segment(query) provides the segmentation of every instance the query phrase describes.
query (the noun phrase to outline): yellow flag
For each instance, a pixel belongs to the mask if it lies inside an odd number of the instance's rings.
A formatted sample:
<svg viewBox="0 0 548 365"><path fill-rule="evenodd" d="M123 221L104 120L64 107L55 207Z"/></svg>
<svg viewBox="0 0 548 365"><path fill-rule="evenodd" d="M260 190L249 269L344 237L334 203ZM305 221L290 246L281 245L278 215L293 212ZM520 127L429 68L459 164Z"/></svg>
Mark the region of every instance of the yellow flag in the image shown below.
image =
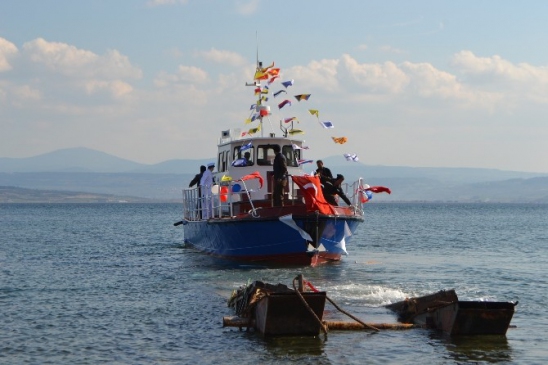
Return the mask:
<svg viewBox="0 0 548 365"><path fill-rule="evenodd" d="M291 135L300 134L304 134L304 131L299 129L292 129L287 132Z"/></svg>
<svg viewBox="0 0 548 365"><path fill-rule="evenodd" d="M248 130L248 134L253 134L258 132L259 130L260 132L260 124L258 127L254 128Z"/></svg>
<svg viewBox="0 0 548 365"><path fill-rule="evenodd" d="M316 115L319 119L319 112L318 110L310 109L309 108L309 113L312 115Z"/></svg>

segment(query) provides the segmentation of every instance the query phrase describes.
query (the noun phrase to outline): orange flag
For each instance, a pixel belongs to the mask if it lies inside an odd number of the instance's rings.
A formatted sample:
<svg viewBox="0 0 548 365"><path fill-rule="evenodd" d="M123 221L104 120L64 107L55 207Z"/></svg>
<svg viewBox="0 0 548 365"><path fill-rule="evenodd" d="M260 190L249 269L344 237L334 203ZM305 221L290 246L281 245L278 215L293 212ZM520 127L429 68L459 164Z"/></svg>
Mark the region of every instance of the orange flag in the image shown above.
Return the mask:
<svg viewBox="0 0 548 365"><path fill-rule="evenodd" d="M263 178L258 171L256 171L252 173L244 176L239 180L246 181L244 180L255 179L255 178L259 179L260 187L261 189L263 186L264 181Z"/></svg>

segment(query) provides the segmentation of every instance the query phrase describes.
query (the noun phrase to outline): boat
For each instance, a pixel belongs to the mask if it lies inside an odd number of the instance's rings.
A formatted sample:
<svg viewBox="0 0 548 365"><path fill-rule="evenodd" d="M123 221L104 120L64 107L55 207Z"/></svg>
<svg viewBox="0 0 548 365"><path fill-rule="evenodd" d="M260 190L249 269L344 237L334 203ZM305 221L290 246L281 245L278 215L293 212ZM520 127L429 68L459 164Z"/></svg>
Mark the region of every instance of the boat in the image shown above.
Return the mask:
<svg viewBox="0 0 548 365"><path fill-rule="evenodd" d="M399 330L415 328L418 326L410 324L376 323L366 323L339 307L326 293L315 288L310 282L305 280L301 273L293 281L293 289L283 284L274 285L260 281L256 281L247 284L234 291L228 301L228 306L234 309L236 316L223 316L223 327L237 327L241 329L253 329L265 336L316 336L323 332L326 336L329 330L378 331L382 329ZM324 320L326 300L330 303L340 312L353 319L355 321Z"/></svg>
<svg viewBox="0 0 548 365"><path fill-rule="evenodd" d="M385 306L398 314L398 319L404 323L412 323L424 327L438 330L449 336L464 335L505 335L510 325L517 303L511 302L477 301L460 301L454 289L451 289L420 297L406 299L406 300Z"/></svg>
<svg viewBox="0 0 548 365"><path fill-rule="evenodd" d="M228 302L228 306L234 309L239 318L223 317L223 325L227 326L253 328L266 336L309 335L315 336L319 334L323 327L322 321L326 299L326 292L322 291L312 292L307 292L303 290L291 289L283 284L274 285L260 281L256 281L234 292Z"/></svg>
<svg viewBox="0 0 548 365"><path fill-rule="evenodd" d="M246 122L259 123L256 127L245 130L233 128L222 131L217 144L217 151L215 180L218 184L211 187L211 196L201 196L199 187L183 189L183 219L175 224L183 226L185 244L216 257L250 263L314 266L321 263L339 261L347 252L346 246L357 229L364 221L363 205L376 190L363 182L362 178L341 184L351 204L334 205L327 203L318 177L304 173L303 164L313 161L305 159L306 147L298 136L303 131L295 127L296 118L282 118L279 122L279 129L274 130L271 111L265 97L274 86L266 84L265 77L277 78L280 69L274 69L273 65L265 67L257 60L254 80L245 84L254 90L255 99ZM288 183L283 189L283 206L275 206L273 196L274 179L273 174L274 146L279 146L286 159L288 172ZM291 101L285 100L278 105L279 110ZM204 219L204 206L210 206L208 213ZM296 95L297 100L310 96ZM318 114L316 110L309 110L310 114ZM264 133L269 126L272 131ZM291 79L285 86L292 84Z"/></svg>

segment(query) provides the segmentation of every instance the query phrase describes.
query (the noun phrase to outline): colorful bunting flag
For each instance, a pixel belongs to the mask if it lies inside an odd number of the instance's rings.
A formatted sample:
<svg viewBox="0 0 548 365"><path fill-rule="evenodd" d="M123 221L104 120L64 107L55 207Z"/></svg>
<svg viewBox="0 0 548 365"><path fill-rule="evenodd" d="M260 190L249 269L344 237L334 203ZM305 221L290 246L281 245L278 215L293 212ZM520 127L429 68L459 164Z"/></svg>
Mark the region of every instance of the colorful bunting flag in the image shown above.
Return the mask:
<svg viewBox="0 0 548 365"><path fill-rule="evenodd" d="M344 158L345 157L347 161L351 161L358 162L359 160L358 156L355 154L344 154Z"/></svg>
<svg viewBox="0 0 548 365"><path fill-rule="evenodd" d="M312 94L302 94L298 95L293 96L300 102L302 100L308 100L311 95Z"/></svg>
<svg viewBox="0 0 548 365"><path fill-rule="evenodd" d="M298 163L299 166L307 163L311 163L314 161L311 159L300 159L299 158Z"/></svg>
<svg viewBox="0 0 548 365"><path fill-rule="evenodd" d="M279 79L279 76L275 76L271 78L270 79L268 82L268 84L272 84L278 77Z"/></svg>
<svg viewBox="0 0 548 365"><path fill-rule="evenodd" d="M251 118L247 118L245 121L245 124L248 124L252 123L253 120Z"/></svg>
<svg viewBox="0 0 548 365"><path fill-rule="evenodd" d="M278 103L278 108L281 109L286 105L290 105L291 107L291 103L290 101L286 99L287 100L285 100L279 104Z"/></svg>
<svg viewBox="0 0 548 365"><path fill-rule="evenodd" d="M273 69L270 69L266 72L271 76L278 76L280 71L280 68L271 68Z"/></svg>
<svg viewBox="0 0 548 365"><path fill-rule="evenodd" d="M259 126L255 128L253 128L248 130L248 134L253 134L258 132L259 130L260 132L260 126Z"/></svg>
<svg viewBox="0 0 548 365"><path fill-rule="evenodd" d="M303 149L307 150L310 148L307 146L301 146L303 147L296 145L298 144L292 144L293 151L294 150L299 150Z"/></svg>
<svg viewBox="0 0 548 365"><path fill-rule="evenodd" d="M323 127L327 129L335 128L334 127L334 126L332 122L330 121L322 121L324 122L320 122Z"/></svg>
<svg viewBox="0 0 548 365"><path fill-rule="evenodd" d="M334 142L339 144L343 144L347 142L347 137L332 137L332 138Z"/></svg>
<svg viewBox="0 0 548 365"><path fill-rule="evenodd" d="M265 79L265 75L267 79L268 78L268 74L260 70L257 70L254 76L254 80L260 80Z"/></svg>
<svg viewBox="0 0 548 365"><path fill-rule="evenodd" d="M308 110L311 115L317 115L315 116L319 118L319 112L318 110L310 109Z"/></svg>
<svg viewBox="0 0 548 365"><path fill-rule="evenodd" d="M289 117L291 118L286 118L284 119L284 123L288 123L294 120L298 121L299 120L295 117Z"/></svg>
<svg viewBox="0 0 548 365"><path fill-rule="evenodd" d="M286 93L288 92L284 90L280 90L273 94L274 97L276 97L282 93Z"/></svg>
<svg viewBox="0 0 548 365"><path fill-rule="evenodd" d="M271 63L272 64L263 68L260 68L259 70L264 73L265 72L267 72L270 68L274 67L274 61Z"/></svg>
<svg viewBox="0 0 548 365"><path fill-rule="evenodd" d="M240 147L240 151L244 151L249 149L253 147L252 144L252 142L250 142Z"/></svg>
<svg viewBox="0 0 548 365"><path fill-rule="evenodd" d="M231 165L235 167L238 167L247 166L247 160L244 158L239 158L241 159L234 160Z"/></svg>
<svg viewBox="0 0 548 365"><path fill-rule="evenodd" d="M300 134L304 134L304 131L299 129L292 129L287 132L291 135Z"/></svg>
<svg viewBox="0 0 548 365"><path fill-rule="evenodd" d="M294 82L294 80L293 79L288 81L282 82L282 85L286 88L290 86L293 86Z"/></svg>

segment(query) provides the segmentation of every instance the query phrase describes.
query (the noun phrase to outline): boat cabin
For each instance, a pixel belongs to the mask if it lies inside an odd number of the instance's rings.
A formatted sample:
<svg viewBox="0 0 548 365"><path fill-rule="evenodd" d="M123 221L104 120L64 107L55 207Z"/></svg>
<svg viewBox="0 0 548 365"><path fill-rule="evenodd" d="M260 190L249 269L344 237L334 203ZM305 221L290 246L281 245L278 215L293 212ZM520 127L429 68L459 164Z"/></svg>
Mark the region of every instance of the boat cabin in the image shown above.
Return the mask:
<svg viewBox="0 0 548 365"><path fill-rule="evenodd" d="M218 146L216 181L221 182L228 177L235 181L251 173L258 172L265 179L262 188L259 181L246 181L247 186L252 200L269 199L273 188L273 163L275 156L273 145L279 145L282 153L285 156L289 175L302 175L303 171L298 161L302 159L302 141L285 137L277 137L272 133L267 137L258 137L248 138L242 137L239 129L223 131ZM288 184L286 194L291 195L293 187Z"/></svg>

